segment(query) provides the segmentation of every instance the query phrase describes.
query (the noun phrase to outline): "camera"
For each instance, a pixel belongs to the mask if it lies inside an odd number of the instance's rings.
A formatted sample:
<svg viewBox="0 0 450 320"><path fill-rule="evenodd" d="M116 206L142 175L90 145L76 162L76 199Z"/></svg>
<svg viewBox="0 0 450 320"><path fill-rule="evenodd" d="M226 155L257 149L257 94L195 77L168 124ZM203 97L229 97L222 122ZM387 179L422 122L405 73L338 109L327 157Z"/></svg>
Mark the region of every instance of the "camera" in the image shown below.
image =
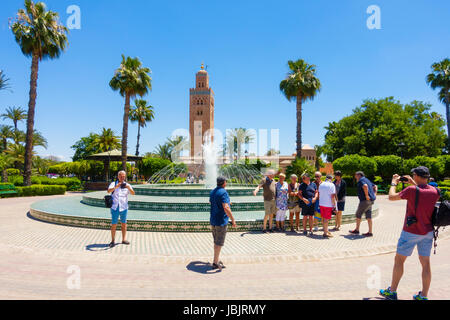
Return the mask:
<svg viewBox="0 0 450 320"><path fill-rule="evenodd" d="M406 223L408 227L409 227L414 224L417 223L417 218L414 216L408 216L407 219Z"/></svg>
<svg viewBox="0 0 450 320"><path fill-rule="evenodd" d="M402 182L408 182L408 178L403 176L401 177L400 177L399 181Z"/></svg>
<svg viewBox="0 0 450 320"><path fill-rule="evenodd" d="M125 189L127 184L128 183L124 182L119 186L123 189Z"/></svg>

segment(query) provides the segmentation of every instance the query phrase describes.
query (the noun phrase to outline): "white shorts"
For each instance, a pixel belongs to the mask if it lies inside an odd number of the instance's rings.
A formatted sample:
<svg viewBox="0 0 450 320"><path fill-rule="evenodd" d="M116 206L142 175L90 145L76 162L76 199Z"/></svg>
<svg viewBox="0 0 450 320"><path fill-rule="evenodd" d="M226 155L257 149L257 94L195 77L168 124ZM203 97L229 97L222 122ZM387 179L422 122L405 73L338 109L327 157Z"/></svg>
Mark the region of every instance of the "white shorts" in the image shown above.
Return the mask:
<svg viewBox="0 0 450 320"><path fill-rule="evenodd" d="M283 210L277 209L276 217L276 221L279 221L284 222L286 218L286 212L287 214L288 210Z"/></svg>

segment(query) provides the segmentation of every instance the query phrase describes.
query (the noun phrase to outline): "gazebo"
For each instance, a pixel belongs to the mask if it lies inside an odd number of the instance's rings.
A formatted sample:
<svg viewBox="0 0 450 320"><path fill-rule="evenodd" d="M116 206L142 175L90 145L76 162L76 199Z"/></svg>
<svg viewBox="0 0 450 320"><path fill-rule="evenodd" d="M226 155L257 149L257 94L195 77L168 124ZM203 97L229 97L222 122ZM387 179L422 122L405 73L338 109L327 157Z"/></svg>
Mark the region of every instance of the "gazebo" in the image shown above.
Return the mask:
<svg viewBox="0 0 450 320"><path fill-rule="evenodd" d="M109 181L109 174L110 162L121 162L122 160L122 154L121 150L114 149L114 150L109 151L101 153L90 155L84 158L87 160L103 161L104 163L105 176L106 180L104 181ZM127 161L130 162L134 162L142 160L142 157L138 156L131 155L127 155Z"/></svg>

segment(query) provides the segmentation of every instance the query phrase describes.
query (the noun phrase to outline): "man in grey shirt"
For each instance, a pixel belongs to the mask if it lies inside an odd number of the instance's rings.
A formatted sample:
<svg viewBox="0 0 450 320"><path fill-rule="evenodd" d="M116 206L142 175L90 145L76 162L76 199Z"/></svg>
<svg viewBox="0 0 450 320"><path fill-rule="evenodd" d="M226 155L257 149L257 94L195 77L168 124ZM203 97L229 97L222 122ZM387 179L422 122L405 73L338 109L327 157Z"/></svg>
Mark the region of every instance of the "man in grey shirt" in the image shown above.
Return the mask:
<svg viewBox="0 0 450 320"><path fill-rule="evenodd" d="M267 171L266 176L260 183L253 192L254 196L256 196L260 189L263 188L263 195L264 201L265 215L263 225L263 232L266 233L267 221L269 219L269 232L273 232L273 217L277 210L275 197L276 195L276 181L274 180L275 174L274 170L271 169Z"/></svg>

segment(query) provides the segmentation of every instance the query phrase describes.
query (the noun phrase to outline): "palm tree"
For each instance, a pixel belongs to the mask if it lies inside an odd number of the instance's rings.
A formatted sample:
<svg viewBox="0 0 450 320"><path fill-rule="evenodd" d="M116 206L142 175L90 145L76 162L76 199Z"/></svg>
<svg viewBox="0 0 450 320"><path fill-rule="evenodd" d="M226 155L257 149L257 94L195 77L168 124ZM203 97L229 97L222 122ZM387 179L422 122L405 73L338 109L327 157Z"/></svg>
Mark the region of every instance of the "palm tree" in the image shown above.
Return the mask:
<svg viewBox="0 0 450 320"><path fill-rule="evenodd" d="M94 140L92 148L97 150L99 152L104 152L109 151L120 148L120 137L115 135L114 131L109 128L103 128L101 134L97 135ZM111 160L104 161L105 181L109 181L110 161Z"/></svg>
<svg viewBox="0 0 450 320"><path fill-rule="evenodd" d="M146 127L147 122L151 122L154 118L154 110L153 106L147 105L147 101L140 99L135 100L135 107L131 108L129 117L132 123L138 122L138 130L136 150L135 156L139 156L140 136L140 128Z"/></svg>
<svg viewBox="0 0 450 320"><path fill-rule="evenodd" d="M27 114L25 110L19 107L9 107L6 109L6 113L1 114L0 117L4 120L9 119L13 121L15 130L18 130L18 122L27 119Z"/></svg>
<svg viewBox="0 0 450 320"><path fill-rule="evenodd" d="M171 148L167 143L162 145L159 144L156 148L154 152L154 154L164 159L171 160Z"/></svg>
<svg viewBox="0 0 450 320"><path fill-rule="evenodd" d="M180 158L182 150L190 150L190 144L186 136L176 136L173 138L168 138L166 143L169 147L170 160L172 161L176 161Z"/></svg>
<svg viewBox="0 0 450 320"><path fill-rule="evenodd" d="M35 147L39 146L45 148L43 149L47 149L48 145L48 141L46 139L39 131L35 130L34 129L33 138L33 147Z"/></svg>
<svg viewBox="0 0 450 320"><path fill-rule="evenodd" d="M0 127L0 134L1 146L1 150L2 152L6 151L8 142L8 139L12 139L13 135L13 128L12 126L2 125Z"/></svg>
<svg viewBox="0 0 450 320"><path fill-rule="evenodd" d="M297 131L296 136L296 152L299 159L302 155L302 104L309 99L312 100L321 89L321 85L320 81L316 76L316 67L307 63L302 59L295 61L288 61L288 65L290 70L285 80L282 80L280 84L280 89L287 99L289 101L296 98Z"/></svg>
<svg viewBox="0 0 450 320"><path fill-rule="evenodd" d="M433 71L428 75L426 80L428 85L434 90L438 88L440 89L439 94L439 98L441 102L445 104L446 110L447 131L448 137L448 145L450 149L450 59L446 58L440 62L434 63L431 67Z"/></svg>
<svg viewBox="0 0 450 320"><path fill-rule="evenodd" d="M25 56L32 58L31 69L29 98L28 111L24 167L24 186L31 186L31 172L33 148L34 121L37 91L37 82L39 66L39 62L45 59L53 59L58 58L65 49L68 43L67 38L68 29L60 23L58 13L51 11L47 11L44 2L35 3L31 0L25 0L25 9L19 10L11 28L16 40Z"/></svg>
<svg viewBox="0 0 450 320"><path fill-rule="evenodd" d="M128 124L130 108L130 100L137 96L145 96L151 88L151 76L150 78L151 69L143 67L141 61L137 58L126 57L122 54L122 62L119 68L115 72L114 76L111 80L109 86L115 91L119 91L120 95L125 98L123 122L122 145L122 169L126 171L127 155Z"/></svg>
<svg viewBox="0 0 450 320"><path fill-rule="evenodd" d="M7 149L5 153L11 157L14 164L14 166L17 170L24 163L25 159L25 147L21 144L10 144ZM34 153L33 151L33 155L34 157Z"/></svg>
<svg viewBox="0 0 450 320"><path fill-rule="evenodd" d="M253 133L249 130L244 128L235 128L230 131L227 136L227 145L229 152L233 152L237 157L237 159L241 159L242 151L242 146L243 144L247 144L253 141L254 137Z"/></svg>
<svg viewBox="0 0 450 320"><path fill-rule="evenodd" d="M13 159L10 155L6 154L0 154L0 168L2 175L1 173L2 178L2 182L6 183L8 180L7 169L12 167L13 163Z"/></svg>
<svg viewBox="0 0 450 320"><path fill-rule="evenodd" d="M115 135L114 131L113 130L109 128L110 129L103 128L101 134L96 136L95 140L94 141L94 148L100 152L104 152L109 151L120 148L120 137Z"/></svg>
<svg viewBox="0 0 450 320"><path fill-rule="evenodd" d="M9 80L11 79L6 78L6 76L3 71L4 70L0 70L0 91L3 90L9 89Z"/></svg>

